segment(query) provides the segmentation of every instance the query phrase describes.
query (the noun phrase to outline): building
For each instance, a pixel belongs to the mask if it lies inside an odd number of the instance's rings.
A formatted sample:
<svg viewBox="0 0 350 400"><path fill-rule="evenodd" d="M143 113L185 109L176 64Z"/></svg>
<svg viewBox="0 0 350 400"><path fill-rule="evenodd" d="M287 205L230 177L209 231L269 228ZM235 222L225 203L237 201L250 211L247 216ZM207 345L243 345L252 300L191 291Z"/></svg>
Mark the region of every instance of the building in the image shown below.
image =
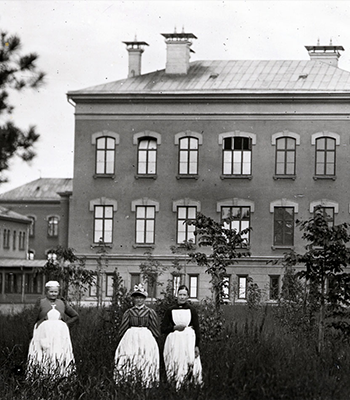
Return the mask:
<svg viewBox="0 0 350 400"><path fill-rule="evenodd" d="M283 270L280 264L272 265L266 261L280 259L287 249L303 252L303 243L294 223L296 219L306 219L311 216L316 205L321 204L330 220L336 224L349 220L349 155L350 73L339 68L338 62L343 46L305 46L309 60L218 60L190 61L191 47L196 35L183 32L164 34L167 56L165 68L146 74L141 74L141 58L147 42L125 42L129 56L129 73L126 79L68 92L68 99L75 104L75 136L74 189L71 199L69 243L78 253L87 257L88 266L96 266L101 246L107 251L98 267L106 274L102 289L102 297L107 300L111 297L111 272L118 269L128 289L140 280L139 264L147 259L146 253L150 251L154 259L169 267L169 272L159 278L165 283L171 276L173 255L169 247L194 237L192 231L182 223L199 211L217 220L233 215L232 227L239 229L251 226L252 230L247 240L252 257L240 260L227 271L230 288L230 301L245 301L248 276L263 290L265 300L273 300L280 289ZM196 266L185 263L183 281L190 287L190 297L197 300L210 295L209 276Z"/></svg>
<svg viewBox="0 0 350 400"><path fill-rule="evenodd" d="M68 246L69 201L72 190L72 179L48 178L40 178L36 180L4 193L0 194L0 205L25 216L31 220L29 232L28 259L46 259L49 251L59 245Z"/></svg>
<svg viewBox="0 0 350 400"><path fill-rule="evenodd" d="M25 303L33 303L39 295L43 293L43 276L34 274L35 268L42 267L45 263L41 261L33 261L27 259L28 251L28 239L30 230L31 220L20 214L0 206L0 303L1 311L13 311L22 308Z"/></svg>

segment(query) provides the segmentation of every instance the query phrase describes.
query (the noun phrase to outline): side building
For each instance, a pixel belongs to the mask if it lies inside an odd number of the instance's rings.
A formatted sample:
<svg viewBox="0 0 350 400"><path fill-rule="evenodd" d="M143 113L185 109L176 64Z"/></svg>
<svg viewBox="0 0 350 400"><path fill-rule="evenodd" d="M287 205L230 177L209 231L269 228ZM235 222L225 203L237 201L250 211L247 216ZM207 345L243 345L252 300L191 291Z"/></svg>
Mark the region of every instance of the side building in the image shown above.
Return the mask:
<svg viewBox="0 0 350 400"><path fill-rule="evenodd" d="M100 295L107 301L112 297L112 273L116 270L120 273L128 290L140 281L140 264L149 260L149 254L169 269L160 278L164 286L169 279L178 285L179 277L172 273L174 257L170 247L195 238L192 229L182 223L199 212L218 220L231 216L233 229L253 228L246 242L252 257L241 259L227 270L228 291L227 295L229 302L246 302L248 277L258 285L267 301L274 301L281 288L282 265L267 262L280 259L286 250L304 251L301 235L295 228L295 219L309 219L317 204L322 206L331 224L349 220L349 153L350 73L339 68L338 63L342 46L305 46L310 58L303 60L223 60L190 61L191 47L196 35L185 32L164 34L167 58L165 68L146 74L141 74L141 58L147 42L125 42L129 56L129 78L67 93L69 101L75 105L74 191L71 198L69 233L69 246L86 257L88 265L103 273ZM181 281L189 286L191 299L198 300L211 295L209 277L202 268L187 262L185 256L176 255L183 265ZM91 290L87 300L95 301L96 291ZM157 287L157 296L162 288Z"/></svg>

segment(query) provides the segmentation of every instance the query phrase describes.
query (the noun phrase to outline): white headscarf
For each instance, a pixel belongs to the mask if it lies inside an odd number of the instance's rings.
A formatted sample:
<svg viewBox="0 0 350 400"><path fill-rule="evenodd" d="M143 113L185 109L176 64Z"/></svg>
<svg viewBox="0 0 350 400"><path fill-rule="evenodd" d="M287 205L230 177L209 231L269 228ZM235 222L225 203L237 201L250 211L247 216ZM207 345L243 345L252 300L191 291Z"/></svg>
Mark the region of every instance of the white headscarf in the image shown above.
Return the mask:
<svg viewBox="0 0 350 400"><path fill-rule="evenodd" d="M48 281L45 285L46 288L53 287L55 287L59 288L60 286L59 282L57 281Z"/></svg>

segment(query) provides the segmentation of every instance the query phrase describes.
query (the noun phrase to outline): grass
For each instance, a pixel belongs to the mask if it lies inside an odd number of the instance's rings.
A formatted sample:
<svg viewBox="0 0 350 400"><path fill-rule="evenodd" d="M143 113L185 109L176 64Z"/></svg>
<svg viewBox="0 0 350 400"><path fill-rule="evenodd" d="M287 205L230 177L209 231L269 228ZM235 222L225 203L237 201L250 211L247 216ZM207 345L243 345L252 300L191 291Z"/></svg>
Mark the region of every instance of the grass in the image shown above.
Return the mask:
<svg viewBox="0 0 350 400"><path fill-rule="evenodd" d="M24 379L24 369L32 327L30 312L27 311L15 316L0 315L0 391L2 400L33 399L82 399L93 400L154 399L253 400L275 399L306 400L348 400L350 396L350 352L347 342L329 336L325 352L320 356L316 350L316 342L312 335L289 333L288 329L282 327L271 309L249 310L245 307L224 307L226 323L220 335L213 339L202 342L201 357L203 368L204 388L191 387L176 391L173 386L165 381L163 369L160 387L145 390L139 385L126 384L117 388L113 381L113 364L114 354L117 344L117 328L114 324L107 309L80 309L80 323L71 330L72 341L77 365L77 377L59 380L55 382L38 380L30 383Z"/></svg>

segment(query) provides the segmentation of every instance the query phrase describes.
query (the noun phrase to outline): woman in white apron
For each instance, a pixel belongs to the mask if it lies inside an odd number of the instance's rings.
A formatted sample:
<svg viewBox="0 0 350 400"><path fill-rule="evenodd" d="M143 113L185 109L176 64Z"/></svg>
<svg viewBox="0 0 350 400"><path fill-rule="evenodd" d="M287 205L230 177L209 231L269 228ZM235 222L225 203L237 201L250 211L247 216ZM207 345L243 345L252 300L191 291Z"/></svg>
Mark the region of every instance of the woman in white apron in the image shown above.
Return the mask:
<svg viewBox="0 0 350 400"><path fill-rule="evenodd" d="M75 364L69 330L68 326L77 321L79 317L77 312L64 300L58 299L59 291L59 283L56 281L50 281L45 284L46 298L37 300L36 307L38 312L36 321L33 332L33 337L30 343L29 347L27 369L27 378L40 376L53 378L70 376L75 370Z"/></svg>
<svg viewBox="0 0 350 400"><path fill-rule="evenodd" d="M200 334L197 310L188 303L189 293L188 289L185 285L181 285L178 290L177 299L177 304L166 311L161 328L162 332L168 335L165 342L164 351L164 360L167 377L170 382L175 382L177 390L183 385L187 383L202 385L202 369L199 351Z"/></svg>
<svg viewBox="0 0 350 400"><path fill-rule="evenodd" d="M119 330L119 336L121 339L115 353L115 361L114 378L117 384L127 381L132 382L140 380L145 387L150 387L159 382L159 349L156 340L159 336L159 325L157 315L155 311L144 304L147 297L147 293L141 284L135 286L134 291L130 294L135 305L124 313Z"/></svg>

